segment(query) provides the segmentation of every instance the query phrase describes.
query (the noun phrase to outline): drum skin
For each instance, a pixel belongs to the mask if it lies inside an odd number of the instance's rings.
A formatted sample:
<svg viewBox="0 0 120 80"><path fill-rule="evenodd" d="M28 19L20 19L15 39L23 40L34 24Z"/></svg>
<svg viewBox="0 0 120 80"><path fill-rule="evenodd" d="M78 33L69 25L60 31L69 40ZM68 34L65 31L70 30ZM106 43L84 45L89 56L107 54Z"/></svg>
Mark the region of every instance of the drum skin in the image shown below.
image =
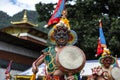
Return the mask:
<svg viewBox="0 0 120 80"><path fill-rule="evenodd" d="M116 80L120 80L120 68L116 67L113 67L112 71L111 69L111 74L114 79Z"/></svg>
<svg viewBox="0 0 120 80"><path fill-rule="evenodd" d="M57 52L56 61L58 66L63 72L75 74L74 73L80 72L83 68L85 64L86 60L86 58L84 52L79 48L75 46L68 46L64 47L58 54Z"/></svg>

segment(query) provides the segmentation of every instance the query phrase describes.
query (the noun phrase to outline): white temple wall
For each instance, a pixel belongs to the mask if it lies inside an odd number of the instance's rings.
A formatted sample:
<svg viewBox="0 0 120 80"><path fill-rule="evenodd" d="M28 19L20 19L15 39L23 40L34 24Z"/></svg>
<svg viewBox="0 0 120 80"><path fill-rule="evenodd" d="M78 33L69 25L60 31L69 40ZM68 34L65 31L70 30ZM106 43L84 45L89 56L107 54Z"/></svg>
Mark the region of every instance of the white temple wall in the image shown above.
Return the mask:
<svg viewBox="0 0 120 80"><path fill-rule="evenodd" d="M5 80L5 73L6 69L2 68L0 68L0 80ZM22 71L12 70L11 69L10 73L13 78L14 76L15 75L22 73L20 72ZM12 78L12 80L13 80L13 79Z"/></svg>

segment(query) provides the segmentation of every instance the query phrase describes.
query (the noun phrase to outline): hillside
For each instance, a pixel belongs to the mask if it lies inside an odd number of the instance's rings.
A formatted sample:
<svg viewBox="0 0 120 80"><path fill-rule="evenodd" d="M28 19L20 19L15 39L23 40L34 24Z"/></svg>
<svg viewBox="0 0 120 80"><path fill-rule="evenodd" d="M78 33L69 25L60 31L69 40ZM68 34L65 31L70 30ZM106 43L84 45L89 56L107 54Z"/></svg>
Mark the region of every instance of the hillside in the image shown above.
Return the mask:
<svg viewBox="0 0 120 80"><path fill-rule="evenodd" d="M21 21L23 17L24 13L24 10L16 14L11 17L12 16L6 15L8 14L2 11L0 11L0 28L6 27L7 26L12 24L9 22L14 21ZM28 11L27 9L27 16L29 21L36 24L38 23L38 15L36 11Z"/></svg>
<svg viewBox="0 0 120 80"><path fill-rule="evenodd" d="M8 14L2 11L0 11L0 28L3 28L9 25L11 25L11 23L9 22L14 21L21 21L23 17L24 13L24 10L16 14L11 17L12 16L6 15ZM45 21L41 22L38 22L38 13L35 11L33 11L27 10L27 14L28 20L29 21L35 24L39 24L37 25L39 26L34 28L37 29L47 33L48 31L49 30L42 27L47 23Z"/></svg>
<svg viewBox="0 0 120 80"><path fill-rule="evenodd" d="M27 9L27 16L29 21L33 23L36 23L37 25L38 21L38 15L36 11L28 11ZM13 16L12 18L11 16L11 21L18 21L22 20L24 14L24 10L14 15Z"/></svg>
<svg viewBox="0 0 120 80"><path fill-rule="evenodd" d="M10 23L11 17L8 15L6 15L8 14L2 11L0 11L0 28L2 28L6 26L10 25Z"/></svg>

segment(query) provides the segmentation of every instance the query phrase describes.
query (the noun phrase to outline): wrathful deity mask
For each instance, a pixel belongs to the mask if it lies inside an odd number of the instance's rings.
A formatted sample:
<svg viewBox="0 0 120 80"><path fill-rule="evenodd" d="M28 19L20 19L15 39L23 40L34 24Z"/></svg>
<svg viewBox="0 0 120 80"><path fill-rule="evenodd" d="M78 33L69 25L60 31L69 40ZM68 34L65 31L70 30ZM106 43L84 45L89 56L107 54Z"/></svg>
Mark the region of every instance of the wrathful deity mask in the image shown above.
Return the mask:
<svg viewBox="0 0 120 80"><path fill-rule="evenodd" d="M54 37L57 45L60 46L65 46L67 43L69 39L69 36L70 32L67 27L65 27L62 23L61 25L57 25L57 26L54 30Z"/></svg>
<svg viewBox="0 0 120 80"><path fill-rule="evenodd" d="M77 41L77 35L75 31L68 29L68 27L65 27L67 26L63 23L59 23L55 26L57 27L52 28L49 32L48 35L48 39L49 39L51 44L61 46L70 45L74 45Z"/></svg>

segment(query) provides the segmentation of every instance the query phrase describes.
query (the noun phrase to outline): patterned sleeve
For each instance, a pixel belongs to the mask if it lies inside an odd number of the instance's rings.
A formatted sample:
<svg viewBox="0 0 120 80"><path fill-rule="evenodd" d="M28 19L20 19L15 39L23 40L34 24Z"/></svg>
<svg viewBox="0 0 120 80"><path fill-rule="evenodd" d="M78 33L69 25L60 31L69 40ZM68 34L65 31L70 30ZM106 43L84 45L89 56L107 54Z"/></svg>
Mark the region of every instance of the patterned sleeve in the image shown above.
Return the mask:
<svg viewBox="0 0 120 80"><path fill-rule="evenodd" d="M44 49L41 51L44 53L49 51L49 47L48 47Z"/></svg>

